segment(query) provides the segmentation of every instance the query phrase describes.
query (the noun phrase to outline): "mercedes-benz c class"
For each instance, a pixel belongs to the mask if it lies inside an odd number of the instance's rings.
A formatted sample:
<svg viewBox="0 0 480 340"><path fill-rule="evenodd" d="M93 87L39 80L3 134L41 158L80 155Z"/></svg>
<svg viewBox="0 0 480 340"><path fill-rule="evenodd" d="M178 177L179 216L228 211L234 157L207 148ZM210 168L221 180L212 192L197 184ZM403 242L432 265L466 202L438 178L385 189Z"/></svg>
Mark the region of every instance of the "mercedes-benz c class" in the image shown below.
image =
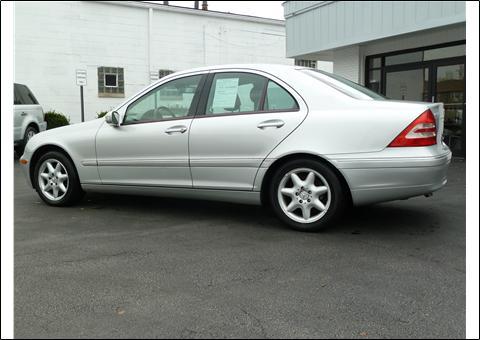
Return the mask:
<svg viewBox="0 0 480 340"><path fill-rule="evenodd" d="M407 102L389 100L357 84L335 75L303 67L274 65L224 65L189 70L171 74L148 86L111 111L103 118L42 132L30 138L20 160L28 181L47 204L54 206L71 205L81 199L84 192L92 191L205 199L264 205L271 207L280 219L295 229L308 231L317 230L330 224L349 205L361 205L431 194L445 185L451 152L442 141L444 111L442 103Z"/></svg>

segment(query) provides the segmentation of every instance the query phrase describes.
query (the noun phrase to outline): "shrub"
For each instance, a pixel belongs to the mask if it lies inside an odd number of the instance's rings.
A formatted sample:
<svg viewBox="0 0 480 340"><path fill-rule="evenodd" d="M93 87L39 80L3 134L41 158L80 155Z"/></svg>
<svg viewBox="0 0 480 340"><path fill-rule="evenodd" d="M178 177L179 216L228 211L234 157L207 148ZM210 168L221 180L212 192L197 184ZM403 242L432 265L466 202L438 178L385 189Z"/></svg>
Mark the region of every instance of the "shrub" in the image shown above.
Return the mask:
<svg viewBox="0 0 480 340"><path fill-rule="evenodd" d="M109 111L99 111L101 112L97 112L97 118L101 118L105 116Z"/></svg>
<svg viewBox="0 0 480 340"><path fill-rule="evenodd" d="M57 112L53 111L49 111L44 114L45 120L47 123L47 129L51 129L63 126L69 125L70 120L63 113Z"/></svg>

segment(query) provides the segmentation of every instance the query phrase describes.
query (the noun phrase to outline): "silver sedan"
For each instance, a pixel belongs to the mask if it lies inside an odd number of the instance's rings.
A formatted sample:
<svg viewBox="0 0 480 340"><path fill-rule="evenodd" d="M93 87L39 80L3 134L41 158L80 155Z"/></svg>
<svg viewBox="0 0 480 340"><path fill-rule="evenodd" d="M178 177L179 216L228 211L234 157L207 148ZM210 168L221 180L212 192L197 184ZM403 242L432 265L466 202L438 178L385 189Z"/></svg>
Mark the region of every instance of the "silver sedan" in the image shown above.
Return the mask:
<svg viewBox="0 0 480 340"><path fill-rule="evenodd" d="M445 185L451 152L442 141L444 112L442 103L401 102L388 100L357 84L334 75L302 67L274 65L226 65L179 72L165 77L131 97L103 118L43 132L30 139L20 160L28 181L47 204L57 206L71 205L81 199L84 191L92 191L219 200L270 206L280 219L295 229L308 231L317 230L331 223L349 204L360 205L431 194Z"/></svg>

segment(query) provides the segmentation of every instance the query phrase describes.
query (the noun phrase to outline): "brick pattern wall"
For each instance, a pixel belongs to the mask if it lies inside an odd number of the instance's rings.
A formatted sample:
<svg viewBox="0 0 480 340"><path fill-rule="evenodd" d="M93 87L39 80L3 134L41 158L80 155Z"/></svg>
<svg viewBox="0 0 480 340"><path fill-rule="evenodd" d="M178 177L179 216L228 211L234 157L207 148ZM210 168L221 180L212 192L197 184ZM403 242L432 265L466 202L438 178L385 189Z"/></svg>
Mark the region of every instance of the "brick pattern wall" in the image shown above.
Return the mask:
<svg viewBox="0 0 480 340"><path fill-rule="evenodd" d="M360 81L361 66L360 57L360 47L358 46L349 47L340 49L334 51L334 55L333 72L350 80L356 82Z"/></svg>

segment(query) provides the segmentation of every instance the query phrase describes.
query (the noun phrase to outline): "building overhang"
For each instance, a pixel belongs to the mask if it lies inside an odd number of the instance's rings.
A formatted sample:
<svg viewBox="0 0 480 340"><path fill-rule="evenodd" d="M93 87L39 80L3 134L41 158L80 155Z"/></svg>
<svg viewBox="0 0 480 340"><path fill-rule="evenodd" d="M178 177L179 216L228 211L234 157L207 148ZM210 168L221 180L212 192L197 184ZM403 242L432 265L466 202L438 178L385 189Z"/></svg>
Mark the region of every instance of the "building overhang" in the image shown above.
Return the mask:
<svg viewBox="0 0 480 340"><path fill-rule="evenodd" d="M364 44L371 41L433 29L461 23L465 24L465 2L448 1L300 1L287 1L283 3L286 22L286 41L287 57L321 57L325 60L330 60L332 50L353 45Z"/></svg>

